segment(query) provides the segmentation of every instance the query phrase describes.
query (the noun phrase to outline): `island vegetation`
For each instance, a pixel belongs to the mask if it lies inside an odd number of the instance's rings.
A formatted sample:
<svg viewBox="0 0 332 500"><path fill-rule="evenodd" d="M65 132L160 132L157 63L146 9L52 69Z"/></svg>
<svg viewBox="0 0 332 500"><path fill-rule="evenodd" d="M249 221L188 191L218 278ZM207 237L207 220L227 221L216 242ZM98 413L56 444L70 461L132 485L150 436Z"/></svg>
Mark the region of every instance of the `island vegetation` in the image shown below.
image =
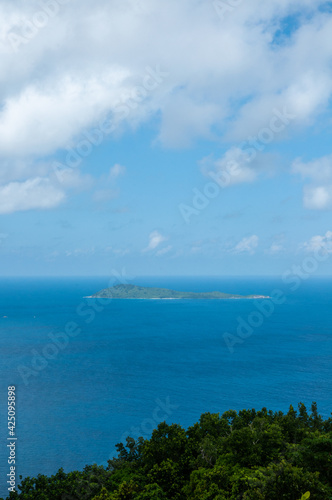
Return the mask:
<svg viewBox="0 0 332 500"><path fill-rule="evenodd" d="M243 299L270 298L262 295L248 295L244 296L240 295L223 293L219 291L207 292L184 292L163 288L138 286L129 284L120 284L107 288L100 291L88 298L101 298L124 299Z"/></svg>
<svg viewBox="0 0 332 500"><path fill-rule="evenodd" d="M173 500L308 500L332 500L332 418L325 420L318 414L317 405L313 403L309 414L304 404L300 403L297 411L291 406L288 412L248 409L237 412L230 410L222 414L204 413L197 422L186 430L177 424L160 423L149 439L140 438L136 441L129 437L117 446L118 456L108 461L108 467L94 465L86 466L83 471L65 472L61 469L54 475L49 477L42 475L22 480L18 493L12 492L8 498L27 500Z"/></svg>

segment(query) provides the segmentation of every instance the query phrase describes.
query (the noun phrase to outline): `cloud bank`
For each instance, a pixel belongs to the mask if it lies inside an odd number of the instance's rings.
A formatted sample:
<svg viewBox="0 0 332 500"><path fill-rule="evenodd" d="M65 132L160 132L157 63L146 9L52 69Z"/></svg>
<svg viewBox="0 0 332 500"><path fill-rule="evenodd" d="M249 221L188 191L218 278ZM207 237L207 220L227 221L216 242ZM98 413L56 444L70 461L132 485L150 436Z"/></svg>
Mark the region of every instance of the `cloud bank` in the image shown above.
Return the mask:
<svg viewBox="0 0 332 500"><path fill-rule="evenodd" d="M0 0L0 51L2 62L0 73L0 163L10 165L0 177L3 192L27 190L26 199L37 184L43 199L49 194L49 203L39 202L39 208L55 206L64 199L50 184L51 165L44 164L43 182L39 181L41 160L74 147L93 130L99 131L107 120L108 132L103 132L103 139L137 127L158 116L159 124L156 138L163 147L181 148L190 146L196 139L225 140L238 145L270 123L274 109L286 109L297 118L290 127L310 127L328 105L332 90L332 19L327 2L316 0L254 0L242 3L222 16L215 3L198 0L169 0L166 4L153 0L100 0L96 5L86 0L38 0L11 2ZM312 208L329 207L332 194L330 188L314 185L306 188L305 205ZM33 202L22 203L23 195L17 195L11 205L11 211L33 208ZM245 182L256 177L253 167L242 163L240 179ZM286 136L290 131L281 131L278 140Z"/></svg>

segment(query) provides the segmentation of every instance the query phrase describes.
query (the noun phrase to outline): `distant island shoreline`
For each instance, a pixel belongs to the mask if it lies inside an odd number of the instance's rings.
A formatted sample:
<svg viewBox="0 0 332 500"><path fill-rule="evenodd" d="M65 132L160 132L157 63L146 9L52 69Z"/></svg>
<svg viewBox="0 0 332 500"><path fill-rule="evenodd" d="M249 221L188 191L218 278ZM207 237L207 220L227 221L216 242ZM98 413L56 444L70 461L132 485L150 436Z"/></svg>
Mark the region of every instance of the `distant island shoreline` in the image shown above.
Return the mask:
<svg viewBox="0 0 332 500"><path fill-rule="evenodd" d="M187 299L194 300L239 300L244 299L248 300L261 299L267 299L271 297L259 294L247 295L229 294L218 291L206 292L182 292L164 288L150 287L146 287L124 284L120 284L112 287L106 288L92 295L83 298L90 299L100 298L109 299L144 300L183 300Z"/></svg>

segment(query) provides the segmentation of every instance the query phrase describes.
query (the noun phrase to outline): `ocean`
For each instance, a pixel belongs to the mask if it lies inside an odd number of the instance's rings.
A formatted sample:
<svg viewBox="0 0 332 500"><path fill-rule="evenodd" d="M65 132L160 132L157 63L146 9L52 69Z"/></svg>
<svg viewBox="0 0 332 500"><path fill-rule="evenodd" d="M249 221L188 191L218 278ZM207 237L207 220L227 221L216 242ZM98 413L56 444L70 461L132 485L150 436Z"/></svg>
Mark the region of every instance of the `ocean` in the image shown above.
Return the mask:
<svg viewBox="0 0 332 500"><path fill-rule="evenodd" d="M26 476L55 473L61 466L67 471L83 468L87 464L107 464L107 460L116 455L115 444L129 437L148 437L161 420L187 427L197 421L203 412L223 412L229 409L259 408L287 411L291 404L296 407L300 401L310 406L312 401L317 401L319 411L326 419L332 412L332 279L312 278L302 282L295 291L279 278L176 278L172 277L136 278L134 284L165 287L185 291L220 291L239 294L271 294L275 288L284 299L272 305L261 300L115 300L99 301L82 298L108 286L109 278L1 278L0 285L0 472L1 483L0 496L6 496L8 471L7 386L15 386L17 421L16 461L17 473Z"/></svg>

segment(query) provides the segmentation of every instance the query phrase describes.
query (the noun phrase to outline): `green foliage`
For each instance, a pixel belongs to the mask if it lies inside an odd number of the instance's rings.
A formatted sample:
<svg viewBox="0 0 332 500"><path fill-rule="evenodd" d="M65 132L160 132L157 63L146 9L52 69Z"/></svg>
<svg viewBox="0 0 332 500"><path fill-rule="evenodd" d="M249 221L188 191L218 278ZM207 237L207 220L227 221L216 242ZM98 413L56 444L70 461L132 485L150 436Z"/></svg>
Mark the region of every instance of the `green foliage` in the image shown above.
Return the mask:
<svg viewBox="0 0 332 500"><path fill-rule="evenodd" d="M277 500L281 499L286 500L292 500L299 497L302 491L310 488L316 500L325 500L329 498L327 489L319 480L319 474L307 472L300 468L294 466L284 460L279 463L274 463L264 468L260 467L239 476L233 485L232 491L235 495L234 498L241 498L253 500Z"/></svg>
<svg viewBox="0 0 332 500"><path fill-rule="evenodd" d="M112 287L101 290L92 296L94 298L126 299L222 299L245 298L257 298L253 295L245 296L223 293L218 291L212 292L182 292L163 288L151 287L145 287L128 284L119 284ZM263 298L265 297L261 296L259 297Z"/></svg>
<svg viewBox="0 0 332 500"><path fill-rule="evenodd" d="M239 412L230 410L221 415L208 413L203 414L198 422L186 430L177 424L169 425L164 422L158 425L149 440L127 438L126 443L117 444L117 456L108 462L107 468L95 465L85 467L82 471L66 473L61 469L54 476L39 475L35 478L25 478L19 487L19 492L10 494L9 499L36 500L242 500L307 500L311 498L318 500L332 499L332 419L323 420L318 413L316 404L312 403L311 414L301 402L297 412L292 406L287 413L269 411L265 408L259 411L246 409Z"/></svg>
<svg viewBox="0 0 332 500"><path fill-rule="evenodd" d="M140 493L136 496L136 500L167 500L167 499L166 495L158 484L154 483L146 485L143 489L141 493Z"/></svg>
<svg viewBox="0 0 332 500"><path fill-rule="evenodd" d="M103 487L100 493L91 500L110 500L112 498L110 493Z"/></svg>
<svg viewBox="0 0 332 500"><path fill-rule="evenodd" d="M310 493L309 491L304 494L302 496L300 500L308 500L310 497Z"/></svg>

